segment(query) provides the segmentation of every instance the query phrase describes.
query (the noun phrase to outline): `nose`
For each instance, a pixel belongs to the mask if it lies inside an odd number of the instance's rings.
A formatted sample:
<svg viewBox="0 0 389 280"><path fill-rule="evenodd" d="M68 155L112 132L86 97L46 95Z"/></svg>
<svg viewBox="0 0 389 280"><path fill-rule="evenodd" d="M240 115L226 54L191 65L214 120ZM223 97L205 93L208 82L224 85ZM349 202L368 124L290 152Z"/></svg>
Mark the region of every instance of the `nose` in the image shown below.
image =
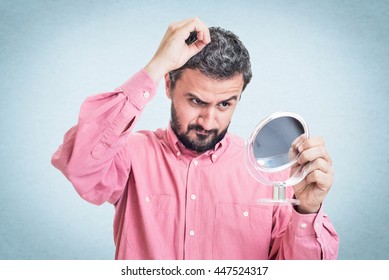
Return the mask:
<svg viewBox="0 0 389 280"><path fill-rule="evenodd" d="M198 124L202 126L205 130L210 130L215 128L216 122L216 110L213 108L204 108L201 112L198 118Z"/></svg>

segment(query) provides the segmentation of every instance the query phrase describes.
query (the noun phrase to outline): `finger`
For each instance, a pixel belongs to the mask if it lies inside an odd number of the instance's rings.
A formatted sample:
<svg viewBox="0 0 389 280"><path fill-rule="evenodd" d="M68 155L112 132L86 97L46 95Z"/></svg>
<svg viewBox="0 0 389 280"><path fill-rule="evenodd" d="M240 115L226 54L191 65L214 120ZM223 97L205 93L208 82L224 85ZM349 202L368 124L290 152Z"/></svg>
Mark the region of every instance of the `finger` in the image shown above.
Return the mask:
<svg viewBox="0 0 389 280"><path fill-rule="evenodd" d="M197 32L197 40L203 42L204 44L208 44L211 41L208 27L199 19L197 18L192 18L183 22L181 26L179 27L186 31L185 36L185 40L186 39L190 36L190 32L195 31Z"/></svg>
<svg viewBox="0 0 389 280"><path fill-rule="evenodd" d="M201 41L197 41L194 43L189 47L194 48L196 49L194 51L193 54L194 55L202 50L207 44Z"/></svg>
<svg viewBox="0 0 389 280"><path fill-rule="evenodd" d="M203 22L199 20L196 24L196 25L193 30L197 32L197 36L198 40L204 43L205 44L207 44L211 42L211 39L209 29Z"/></svg>
<svg viewBox="0 0 389 280"><path fill-rule="evenodd" d="M291 147L288 152L288 158L289 160L293 160L296 159L297 155L298 157L298 152L295 148Z"/></svg>
<svg viewBox="0 0 389 280"><path fill-rule="evenodd" d="M325 146L324 140L322 138L318 137L314 137L314 138L305 139L298 147L299 152L303 152L302 151L316 146Z"/></svg>
<svg viewBox="0 0 389 280"><path fill-rule="evenodd" d="M329 190L332 184L333 180L333 176L329 174L323 172L319 170L314 170L306 176L305 180L307 184L315 184L321 189L327 191Z"/></svg>
<svg viewBox="0 0 389 280"><path fill-rule="evenodd" d="M307 139L306 136L306 134L303 134L298 137L292 142L291 147L288 154L290 160L294 159L298 156L299 152L298 149L301 144Z"/></svg>
<svg viewBox="0 0 389 280"><path fill-rule="evenodd" d="M309 169L310 171L311 172L315 170L317 170L321 171L325 173L328 173L330 171L331 167L330 163L322 158L317 158L319 159L315 159L311 164Z"/></svg>
<svg viewBox="0 0 389 280"><path fill-rule="evenodd" d="M198 31L198 39L203 42L205 43L203 44L207 44L211 42L211 39L209 30L205 25L203 29Z"/></svg>
<svg viewBox="0 0 389 280"><path fill-rule="evenodd" d="M293 149L298 150L298 147L307 139L306 134L302 134L293 141L291 146L292 146Z"/></svg>
<svg viewBox="0 0 389 280"><path fill-rule="evenodd" d="M195 25L196 21L201 22L201 20L195 17L191 17L193 18L188 18L183 20L172 23L171 26L173 26L177 28L178 29L183 27L189 24L194 23Z"/></svg>
<svg viewBox="0 0 389 280"><path fill-rule="evenodd" d="M184 43L189 37L191 32L196 31L197 33L196 35L197 39L205 43L209 43L210 42L210 38L209 31L207 27L200 19L196 18L190 18L177 22L171 23L169 26L166 36L169 37L173 36L174 38L178 38L184 41L181 43Z"/></svg>
<svg viewBox="0 0 389 280"><path fill-rule="evenodd" d="M332 164L332 161L325 147L323 146L315 146L311 148L309 148L301 152L297 160L299 164L304 164L307 162L312 162L317 159L320 158L321 158Z"/></svg>

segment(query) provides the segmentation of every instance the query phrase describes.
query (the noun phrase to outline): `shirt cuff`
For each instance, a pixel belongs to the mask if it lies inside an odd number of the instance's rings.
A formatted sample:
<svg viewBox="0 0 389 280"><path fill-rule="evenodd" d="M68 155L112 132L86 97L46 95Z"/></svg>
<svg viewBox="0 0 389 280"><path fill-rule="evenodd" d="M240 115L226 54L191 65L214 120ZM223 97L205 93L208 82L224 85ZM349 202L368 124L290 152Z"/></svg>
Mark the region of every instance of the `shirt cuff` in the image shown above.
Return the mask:
<svg viewBox="0 0 389 280"><path fill-rule="evenodd" d="M292 224L293 232L298 236L305 236L312 235L319 236L323 226L323 216L322 205L317 213L309 214L302 214L298 213L293 207L292 214Z"/></svg>
<svg viewBox="0 0 389 280"><path fill-rule="evenodd" d="M127 96L129 101L140 111L143 110L148 103L155 95L158 87L158 83L155 83L147 72L143 68L118 88L117 91L121 91Z"/></svg>

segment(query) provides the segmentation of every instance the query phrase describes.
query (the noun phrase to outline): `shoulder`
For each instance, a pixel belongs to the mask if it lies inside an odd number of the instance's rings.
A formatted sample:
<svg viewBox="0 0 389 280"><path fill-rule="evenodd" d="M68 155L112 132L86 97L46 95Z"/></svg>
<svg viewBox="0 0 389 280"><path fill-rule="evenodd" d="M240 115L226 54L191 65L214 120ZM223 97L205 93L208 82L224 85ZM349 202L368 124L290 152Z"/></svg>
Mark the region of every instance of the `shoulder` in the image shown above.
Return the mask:
<svg viewBox="0 0 389 280"><path fill-rule="evenodd" d="M150 143L154 142L158 142L162 140L165 137L166 133L166 129L158 128L160 129L154 130L156 131L146 130L141 130L134 132L131 133L128 138L128 143L131 144L143 144L146 142Z"/></svg>
<svg viewBox="0 0 389 280"><path fill-rule="evenodd" d="M245 143L244 139L236 135L228 133L226 136L225 140L226 146L225 155L229 158L233 159L231 158L241 157L244 155L245 147Z"/></svg>
<svg viewBox="0 0 389 280"><path fill-rule="evenodd" d="M242 137L229 133L226 136L226 140L229 146L230 146L242 149L243 148L245 147L245 141Z"/></svg>

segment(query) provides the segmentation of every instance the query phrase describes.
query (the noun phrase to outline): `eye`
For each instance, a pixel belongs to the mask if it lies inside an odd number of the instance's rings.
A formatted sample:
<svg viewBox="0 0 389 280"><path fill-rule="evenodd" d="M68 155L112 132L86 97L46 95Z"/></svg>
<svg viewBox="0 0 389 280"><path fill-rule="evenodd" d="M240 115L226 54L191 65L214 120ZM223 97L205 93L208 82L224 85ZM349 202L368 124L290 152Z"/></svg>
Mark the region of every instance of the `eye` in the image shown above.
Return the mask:
<svg viewBox="0 0 389 280"><path fill-rule="evenodd" d="M192 98L191 101L193 104L198 105L203 105L204 103L204 102L197 98Z"/></svg>
<svg viewBox="0 0 389 280"><path fill-rule="evenodd" d="M224 101L220 103L219 106L221 109L228 109L231 105L229 102L225 101Z"/></svg>

